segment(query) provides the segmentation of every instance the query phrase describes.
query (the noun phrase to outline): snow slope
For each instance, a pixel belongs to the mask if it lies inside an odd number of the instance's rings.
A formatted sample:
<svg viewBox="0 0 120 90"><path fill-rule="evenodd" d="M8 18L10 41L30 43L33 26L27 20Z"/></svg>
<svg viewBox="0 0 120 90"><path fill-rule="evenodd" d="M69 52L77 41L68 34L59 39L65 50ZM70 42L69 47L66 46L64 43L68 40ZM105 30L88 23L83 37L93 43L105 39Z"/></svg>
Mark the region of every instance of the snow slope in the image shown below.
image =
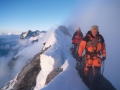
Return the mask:
<svg viewBox="0 0 120 90"><path fill-rule="evenodd" d="M39 38L39 42L36 43L27 47L17 54L19 57L19 55L21 56L22 55L21 59L18 60L15 66L15 71L14 73L18 72L18 71L22 68L18 66L22 66L20 65L24 66L26 62L26 60L27 60L33 57L34 57L35 53L37 53L41 51L42 46L40 42L42 42L46 41L46 43L43 49L43 50L48 47L50 46L50 48L46 50L43 54L40 55L40 62L41 70L38 75L36 81L36 85L34 88L34 90L89 90L82 81L82 80L78 74L77 70L75 69L76 63L75 59L72 56L70 51L71 43L71 37L67 35L65 35L63 31L62 32L59 28L54 31L48 31L48 32L42 41L42 39L40 40ZM7 90L14 89L14 85L18 82L17 75L20 73L16 73L18 74L4 86L0 89L1 90ZM61 68L63 71L61 72L53 79L49 83L45 85L46 81L47 78L51 71L56 70Z"/></svg>
<svg viewBox="0 0 120 90"><path fill-rule="evenodd" d="M44 53L40 56L41 63L40 64L42 69L38 75L37 78L36 82L36 86L35 86L34 90L89 90L82 81L78 74L76 69L75 68L76 62L74 58L72 56L70 51L71 43L71 37L70 37L66 35L61 31L59 29L58 27L58 29L54 31L51 35L44 48L45 50L45 48L50 46L51 44L51 47ZM58 68L62 68L63 70L60 74L55 77L51 82L46 85L45 86L46 79L49 73L53 70L58 69Z"/></svg>

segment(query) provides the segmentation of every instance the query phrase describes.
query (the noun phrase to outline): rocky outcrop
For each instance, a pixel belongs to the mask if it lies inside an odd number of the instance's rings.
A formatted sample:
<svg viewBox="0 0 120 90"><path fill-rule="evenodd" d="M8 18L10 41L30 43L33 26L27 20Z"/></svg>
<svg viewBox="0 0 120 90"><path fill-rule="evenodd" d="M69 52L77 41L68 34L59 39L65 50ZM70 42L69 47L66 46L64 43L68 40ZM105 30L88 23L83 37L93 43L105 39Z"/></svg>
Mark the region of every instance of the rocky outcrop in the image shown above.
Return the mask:
<svg viewBox="0 0 120 90"><path fill-rule="evenodd" d="M8 65L9 70L12 70L14 67L18 59L22 57L23 56L16 56L18 57L14 57L9 61L7 65Z"/></svg>
<svg viewBox="0 0 120 90"><path fill-rule="evenodd" d="M44 84L47 84L53 79L61 72L64 70L61 68L60 69L54 70L47 76L46 83Z"/></svg>
<svg viewBox="0 0 120 90"><path fill-rule="evenodd" d="M33 89L36 84L36 78L41 69L40 64L40 56L41 52L36 55L34 57L26 66L24 66L19 74L14 77L16 78L14 78L8 82L5 86L3 86L0 90L33 90ZM15 63L13 62L18 59L13 60L15 59L13 59L10 63L9 61L9 65L11 66ZM12 85L13 88L11 88Z"/></svg>
<svg viewBox="0 0 120 90"><path fill-rule="evenodd" d="M48 47L44 48L41 52L34 56L34 57L27 65L23 67L20 73L18 74L4 86L1 88L0 89L0 90L4 90L8 89L13 90L33 90L36 84L36 78L41 69L40 62L40 55L45 52L45 51L51 47L51 45ZM10 62L9 61L9 66L11 66L15 64L13 62L17 60L17 59L18 58L14 59ZM45 45L45 43L42 44ZM13 86L13 88L10 87Z"/></svg>
<svg viewBox="0 0 120 90"><path fill-rule="evenodd" d="M48 48L47 46L46 48L36 55L34 57L31 61L30 63L29 63L25 66L23 68L19 74L18 75L17 80L17 84L16 82L13 88L15 90L33 90L36 84L36 78L41 69L40 62L40 55L46 51L47 49L51 47L51 44Z"/></svg>
<svg viewBox="0 0 120 90"><path fill-rule="evenodd" d="M34 34L30 29L28 32L22 32L21 36L20 34L20 39L23 39L32 37Z"/></svg>
<svg viewBox="0 0 120 90"><path fill-rule="evenodd" d="M18 75L17 80L17 84L16 82L13 88L15 90L32 90L36 84L36 78L41 69L40 64L40 54L42 53L38 53L38 54L34 56L34 57L31 61L30 63L23 67L23 68L19 74Z"/></svg>
<svg viewBox="0 0 120 90"><path fill-rule="evenodd" d="M38 42L38 39L34 40L33 39L32 43Z"/></svg>
<svg viewBox="0 0 120 90"><path fill-rule="evenodd" d="M72 37L72 36L69 32L67 28L64 26L59 26L58 29L60 29L64 34L69 36Z"/></svg>

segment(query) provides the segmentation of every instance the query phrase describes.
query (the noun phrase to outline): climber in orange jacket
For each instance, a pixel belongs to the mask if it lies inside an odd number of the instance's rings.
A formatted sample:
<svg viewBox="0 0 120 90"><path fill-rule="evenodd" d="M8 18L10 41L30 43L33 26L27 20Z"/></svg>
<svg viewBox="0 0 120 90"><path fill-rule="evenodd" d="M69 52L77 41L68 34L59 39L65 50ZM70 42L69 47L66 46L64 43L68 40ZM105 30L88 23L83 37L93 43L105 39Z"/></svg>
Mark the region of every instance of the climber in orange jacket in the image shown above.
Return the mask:
<svg viewBox="0 0 120 90"><path fill-rule="evenodd" d="M74 46L72 53L75 58L75 54L77 47L81 41L83 37L83 35L81 31L80 27L78 27L76 32L74 34L72 38L72 43Z"/></svg>
<svg viewBox="0 0 120 90"><path fill-rule="evenodd" d="M87 62L86 61L86 65L84 71L85 76L88 76L89 79L89 72L92 71L93 79L92 81L94 81L89 83L93 83L91 85L92 90L97 90L95 89L99 87L99 84L96 84L100 82L100 70L102 62L103 61L106 59L106 47L104 39L101 34L99 34L98 26L97 25L93 25L95 26L92 26L91 30L89 31L88 32L84 38L82 40L79 46L78 51L78 53L79 59L77 60L81 62L82 58L82 54L85 49L85 58Z"/></svg>

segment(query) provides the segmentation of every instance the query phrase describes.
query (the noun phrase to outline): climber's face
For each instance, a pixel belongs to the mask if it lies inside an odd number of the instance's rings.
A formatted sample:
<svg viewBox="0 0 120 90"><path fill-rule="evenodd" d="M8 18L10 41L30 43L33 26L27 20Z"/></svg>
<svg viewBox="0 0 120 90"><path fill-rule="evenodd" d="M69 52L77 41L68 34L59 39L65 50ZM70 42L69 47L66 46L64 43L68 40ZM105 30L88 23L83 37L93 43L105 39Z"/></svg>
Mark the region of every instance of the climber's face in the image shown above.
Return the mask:
<svg viewBox="0 0 120 90"><path fill-rule="evenodd" d="M91 32L94 37L96 37L96 36L98 32L98 30L96 30L92 29Z"/></svg>

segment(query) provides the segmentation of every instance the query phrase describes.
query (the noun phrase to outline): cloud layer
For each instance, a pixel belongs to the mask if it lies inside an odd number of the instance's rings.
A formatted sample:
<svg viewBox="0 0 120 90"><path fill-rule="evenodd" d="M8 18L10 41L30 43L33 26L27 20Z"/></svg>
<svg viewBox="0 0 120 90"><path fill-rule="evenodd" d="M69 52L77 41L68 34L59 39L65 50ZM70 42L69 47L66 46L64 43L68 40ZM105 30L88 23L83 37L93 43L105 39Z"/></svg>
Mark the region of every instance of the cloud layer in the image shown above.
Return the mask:
<svg viewBox="0 0 120 90"><path fill-rule="evenodd" d="M81 29L84 35L86 34L88 30L90 30L92 25L97 25L99 26L99 30L100 34L102 34L105 40L106 44L107 54L107 58L105 62L105 68L104 75L107 79L111 81L114 86L119 90L120 88L120 84L119 86L120 80L119 81L120 71L118 70L120 67L120 63L119 63L120 58L119 51L120 42L118 41L120 37L119 32L120 34L120 4L119 6L120 2L119 0L104 0L98 1L92 0L87 2L85 1L80 1L79 5L77 6L75 11L73 13L72 11L72 16L70 18L69 17L65 23L69 28L70 31L71 27L73 28L71 32L75 32L77 27L81 27Z"/></svg>

